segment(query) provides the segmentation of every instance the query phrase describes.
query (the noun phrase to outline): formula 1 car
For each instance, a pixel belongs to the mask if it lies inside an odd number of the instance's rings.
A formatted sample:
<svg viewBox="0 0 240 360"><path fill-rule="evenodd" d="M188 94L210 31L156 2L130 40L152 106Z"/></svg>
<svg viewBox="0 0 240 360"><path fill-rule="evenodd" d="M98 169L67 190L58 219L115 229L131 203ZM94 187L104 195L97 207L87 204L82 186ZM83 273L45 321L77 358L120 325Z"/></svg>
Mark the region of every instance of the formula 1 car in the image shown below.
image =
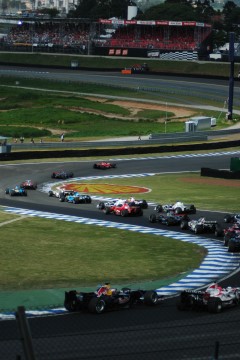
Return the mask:
<svg viewBox="0 0 240 360"><path fill-rule="evenodd" d="M143 211L140 205L132 205L131 203L125 202L122 204L117 205L113 204L112 206L105 206L105 208L103 210L105 214L112 214L119 215L123 217L132 216L141 216L143 215Z"/></svg>
<svg viewBox="0 0 240 360"><path fill-rule="evenodd" d="M240 223L240 214L226 214L224 217L224 222L227 223Z"/></svg>
<svg viewBox="0 0 240 360"><path fill-rule="evenodd" d="M176 203L172 204L168 204L162 205L158 204L155 208L156 211L159 212L172 212L176 214L184 214L182 213L189 214L196 214L196 207L192 204L184 204L183 202L177 201Z"/></svg>
<svg viewBox="0 0 240 360"><path fill-rule="evenodd" d="M124 204L125 201L126 201L133 204L131 205L136 205L141 207L142 209L146 209L148 208L148 204L146 200L138 200L134 199L134 201L130 201L130 199L127 200L122 200ZM115 205L116 201L114 200L115 201L105 202L100 202L97 206L98 209L102 210L106 208L106 207L110 207Z"/></svg>
<svg viewBox="0 0 240 360"><path fill-rule="evenodd" d="M51 178L56 179L65 179L72 178L74 176L73 172L69 172L62 170L58 170L60 171L56 171L51 174Z"/></svg>
<svg viewBox="0 0 240 360"><path fill-rule="evenodd" d="M240 235L240 224L238 223L234 223L233 225L223 230L224 234L224 246L229 246L229 241L230 239L235 237L236 235Z"/></svg>
<svg viewBox="0 0 240 360"><path fill-rule="evenodd" d="M116 168L116 163L104 162L97 162L99 163L94 163L93 168L98 169L104 170L112 168Z"/></svg>
<svg viewBox="0 0 240 360"><path fill-rule="evenodd" d="M48 196L51 197L55 197L61 199L59 198L65 197L66 193L65 191L60 189L55 189L57 190L49 190L48 192Z"/></svg>
<svg viewBox="0 0 240 360"><path fill-rule="evenodd" d="M37 188L37 183L31 180L26 180L20 184L20 187L26 189L31 189L36 190Z"/></svg>
<svg viewBox="0 0 240 360"><path fill-rule="evenodd" d="M184 230L188 230L188 229L192 231L196 234L209 233L213 233L218 237L223 235L223 230L219 223L216 221L209 220L209 221L204 218L200 218L197 220L193 220L189 221L183 220L180 224L181 229Z"/></svg>
<svg viewBox="0 0 240 360"><path fill-rule="evenodd" d="M64 196L60 196L60 198L59 198L61 202L67 202L76 204L83 203L91 203L92 201L91 197L89 195L81 194L77 192L68 192L70 193L65 193Z"/></svg>
<svg viewBox="0 0 240 360"><path fill-rule="evenodd" d="M240 287L231 287L223 288L215 283L211 283L205 291L198 291L186 290L181 292L180 299L177 303L177 308L182 311L187 310L207 310L211 313L220 313L223 309L239 305L240 301Z"/></svg>
<svg viewBox="0 0 240 360"><path fill-rule="evenodd" d="M158 305L163 299L163 295L158 295L156 291L134 290L124 288L119 291L116 289L111 289L110 291L106 289L106 285L102 285L94 292L77 292L76 290L72 290L65 293L64 308L70 312L83 311L87 311L91 313L100 314L109 311L115 310L128 309L138 304L143 304L147 305L152 306Z"/></svg>
<svg viewBox="0 0 240 360"><path fill-rule="evenodd" d="M228 252L235 252L240 250L240 233L233 233L228 240Z"/></svg>
<svg viewBox="0 0 240 360"><path fill-rule="evenodd" d="M23 188L19 186L15 186L14 188L7 188L5 189L5 193L10 195L11 196L27 196L27 191Z"/></svg>
<svg viewBox="0 0 240 360"><path fill-rule="evenodd" d="M131 72L134 73L138 73L136 74L143 73L147 73L149 70L149 68L147 64L145 63L141 64L134 64L131 68Z"/></svg>
<svg viewBox="0 0 240 360"><path fill-rule="evenodd" d="M231 252L239 251L240 249L240 224L238 223L234 223L232 226L226 229L224 229L224 246L228 246L228 251Z"/></svg>
<svg viewBox="0 0 240 360"><path fill-rule="evenodd" d="M162 224L167 226L171 226L180 225L183 220L188 221L190 221L190 219L187 214L182 214L176 215L170 212L165 215L163 214L154 214L156 213L150 214L149 219L150 223L154 223L158 222Z"/></svg>

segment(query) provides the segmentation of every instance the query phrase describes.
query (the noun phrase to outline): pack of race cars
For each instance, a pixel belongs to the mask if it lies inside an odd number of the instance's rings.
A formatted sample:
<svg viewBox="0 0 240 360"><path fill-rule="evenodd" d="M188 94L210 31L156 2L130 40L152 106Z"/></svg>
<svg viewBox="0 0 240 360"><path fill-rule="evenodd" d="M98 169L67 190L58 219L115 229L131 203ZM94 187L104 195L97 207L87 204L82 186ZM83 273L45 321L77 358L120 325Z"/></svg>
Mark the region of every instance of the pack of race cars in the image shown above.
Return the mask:
<svg viewBox="0 0 240 360"><path fill-rule="evenodd" d="M168 226L179 226L181 230L186 230L198 234L212 233L218 238L223 237L224 246L228 247L228 252L240 251L240 214L225 214L223 217L224 226L215 220L209 220L203 217L191 219L191 215L195 215L197 211L195 204L186 204L180 200L174 203L166 204L158 204L154 207L155 212L150 214L148 217L150 223L157 223ZM128 199L117 199L110 201L100 201L96 208L101 210L107 215L115 215L124 217L133 216L143 216L143 209L148 209L148 202L143 199L136 199L132 197ZM82 194L77 191L67 190L56 188L48 191L48 196L58 198L60 202L79 204L92 204L92 199L89 194ZM5 194L12 196L27 196L27 190L36 190L38 186L36 181L28 180L23 181L18 185L14 187L5 189ZM74 177L73 172L64 170L52 171L51 178L64 180ZM93 165L94 168L105 169L116 168L116 164L102 161Z"/></svg>

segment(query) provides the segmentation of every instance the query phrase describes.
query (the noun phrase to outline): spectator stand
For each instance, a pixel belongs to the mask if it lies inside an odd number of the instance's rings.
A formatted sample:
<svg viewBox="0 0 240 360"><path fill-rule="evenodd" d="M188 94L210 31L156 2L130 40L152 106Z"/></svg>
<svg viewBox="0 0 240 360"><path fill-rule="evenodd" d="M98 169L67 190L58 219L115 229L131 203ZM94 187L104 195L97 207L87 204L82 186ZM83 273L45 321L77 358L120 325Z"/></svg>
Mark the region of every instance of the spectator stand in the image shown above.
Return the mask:
<svg viewBox="0 0 240 360"><path fill-rule="evenodd" d="M116 56L149 57L156 56L162 59L183 59L183 54L186 54L187 60L198 59L199 49L202 53L207 52L209 36L212 30L211 25L192 21L146 21L111 19L100 19L96 22L86 19L32 19L28 18L21 21L15 21L12 25L7 34L2 39L0 46L2 50L15 51L17 50L24 51L76 53L89 55Z"/></svg>

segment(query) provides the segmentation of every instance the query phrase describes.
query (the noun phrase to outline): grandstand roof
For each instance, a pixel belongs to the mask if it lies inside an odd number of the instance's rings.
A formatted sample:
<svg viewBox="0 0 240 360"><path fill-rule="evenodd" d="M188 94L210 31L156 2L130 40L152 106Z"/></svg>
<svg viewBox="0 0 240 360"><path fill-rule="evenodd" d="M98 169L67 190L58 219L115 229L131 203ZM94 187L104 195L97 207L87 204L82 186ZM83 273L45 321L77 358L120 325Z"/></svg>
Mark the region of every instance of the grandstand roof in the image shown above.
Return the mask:
<svg viewBox="0 0 240 360"><path fill-rule="evenodd" d="M193 21L176 21L156 20L150 20L146 21L140 20L132 20L112 19L99 19L99 22L104 24L125 25L143 25L160 26L183 26L204 27L209 27L210 29L211 25L210 24Z"/></svg>

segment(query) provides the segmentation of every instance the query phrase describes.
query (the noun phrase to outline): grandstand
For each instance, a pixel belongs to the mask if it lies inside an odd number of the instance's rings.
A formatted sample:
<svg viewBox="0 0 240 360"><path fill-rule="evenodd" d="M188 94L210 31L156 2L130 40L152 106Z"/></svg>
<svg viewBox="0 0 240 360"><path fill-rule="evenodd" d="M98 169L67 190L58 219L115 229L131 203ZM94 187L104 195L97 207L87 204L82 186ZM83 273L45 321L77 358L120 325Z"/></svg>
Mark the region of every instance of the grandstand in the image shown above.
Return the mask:
<svg viewBox="0 0 240 360"><path fill-rule="evenodd" d="M1 38L0 45L0 49L7 51L26 51L76 53L90 55L135 57L156 57L161 59L196 60L205 55L209 48L209 39L212 29L209 24L186 21L150 21L107 19L100 19L96 22L93 22L88 19L31 19L17 20L11 19L7 25L10 25L6 34ZM0 24L3 20L4 19L0 19ZM8 22L6 18L3 21Z"/></svg>
<svg viewBox="0 0 240 360"><path fill-rule="evenodd" d="M110 55L140 57L156 57L164 59L198 59L200 55L207 53L209 39L212 29L210 24L185 21L162 21L158 20L154 21L122 20L108 20L100 19L99 23L106 27L115 27L115 30L111 37L106 39L97 39L94 41L95 49L95 53L101 55Z"/></svg>

